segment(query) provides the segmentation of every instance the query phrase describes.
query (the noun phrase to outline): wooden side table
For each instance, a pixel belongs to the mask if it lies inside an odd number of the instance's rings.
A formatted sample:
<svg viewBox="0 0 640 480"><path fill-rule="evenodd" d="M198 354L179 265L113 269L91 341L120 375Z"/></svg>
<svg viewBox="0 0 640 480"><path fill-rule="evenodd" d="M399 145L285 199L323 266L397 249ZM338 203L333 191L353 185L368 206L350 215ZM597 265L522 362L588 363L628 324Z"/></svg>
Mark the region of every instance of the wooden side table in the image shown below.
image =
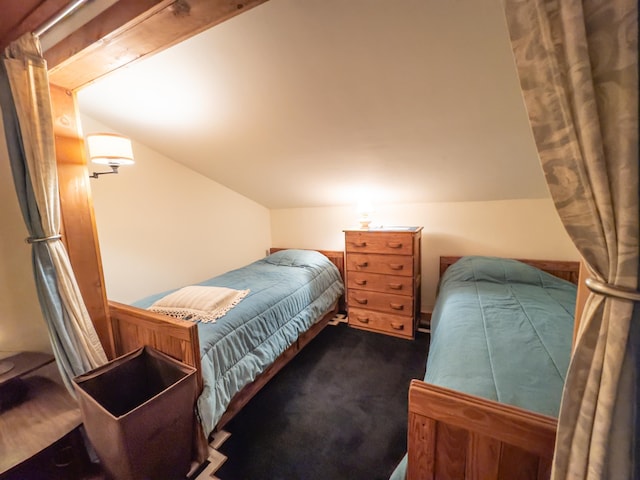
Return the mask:
<svg viewBox="0 0 640 480"><path fill-rule="evenodd" d="M77 402L67 391L60 378L51 355L33 352L24 352L2 360L13 363L13 368L0 376L0 388L11 388L11 382L21 382L20 388L26 387L26 396L19 404L0 412L0 475L13 469L67 435L81 424L81 416Z"/></svg>

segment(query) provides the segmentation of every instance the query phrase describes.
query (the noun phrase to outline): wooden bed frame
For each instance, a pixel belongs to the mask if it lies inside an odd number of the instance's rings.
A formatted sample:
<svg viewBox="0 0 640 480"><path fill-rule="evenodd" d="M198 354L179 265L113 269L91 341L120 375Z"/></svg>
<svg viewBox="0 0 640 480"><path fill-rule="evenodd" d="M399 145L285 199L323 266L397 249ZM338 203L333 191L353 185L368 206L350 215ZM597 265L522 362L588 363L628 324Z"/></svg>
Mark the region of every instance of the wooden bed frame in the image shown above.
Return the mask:
<svg viewBox="0 0 640 480"><path fill-rule="evenodd" d="M557 419L519 408L430 384L417 380L412 380L409 390L408 444L407 480L458 479L496 479L500 478L527 479L546 479L550 477L557 425ZM579 271L579 262L526 260L519 260L577 284ZM440 257L440 276L452 264L461 257Z"/></svg>
<svg viewBox="0 0 640 480"><path fill-rule="evenodd" d="M198 395L202 389L202 382L199 341L197 324L150 312L146 310L112 301L108 301L116 355L122 355L145 345L150 346L197 369ZM338 301L332 308L327 312L305 332L288 348L262 373L233 397L226 411L216 426L216 430L220 429L279 371L306 345L325 327L338 310ZM344 281L344 252L339 251L317 250L326 256L338 269ZM271 248L271 254L284 248Z"/></svg>

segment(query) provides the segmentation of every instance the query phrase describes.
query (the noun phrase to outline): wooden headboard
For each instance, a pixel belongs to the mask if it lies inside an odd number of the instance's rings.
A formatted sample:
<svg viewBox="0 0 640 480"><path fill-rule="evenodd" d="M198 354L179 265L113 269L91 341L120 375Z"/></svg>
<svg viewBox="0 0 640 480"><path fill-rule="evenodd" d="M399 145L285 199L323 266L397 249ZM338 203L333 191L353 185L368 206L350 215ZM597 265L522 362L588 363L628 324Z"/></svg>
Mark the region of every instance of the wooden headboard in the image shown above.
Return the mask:
<svg viewBox="0 0 640 480"><path fill-rule="evenodd" d="M576 261L564 261L542 260L518 259L514 259L537 268L557 277L568 281L574 284L578 285L580 266L580 262ZM440 278L448 267L461 258L461 256L445 256L440 258Z"/></svg>

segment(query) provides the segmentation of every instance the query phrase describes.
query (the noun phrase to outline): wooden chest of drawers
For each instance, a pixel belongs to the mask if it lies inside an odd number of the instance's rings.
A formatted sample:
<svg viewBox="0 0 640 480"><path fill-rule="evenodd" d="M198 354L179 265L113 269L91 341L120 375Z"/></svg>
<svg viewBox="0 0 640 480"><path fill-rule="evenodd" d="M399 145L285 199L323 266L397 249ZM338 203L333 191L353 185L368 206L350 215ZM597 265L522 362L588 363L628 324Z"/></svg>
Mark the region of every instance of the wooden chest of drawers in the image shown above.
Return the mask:
<svg viewBox="0 0 640 480"><path fill-rule="evenodd" d="M345 252L348 322L350 326L405 338L414 338L416 328L420 313L421 251L421 227L398 227L363 230L345 230Z"/></svg>

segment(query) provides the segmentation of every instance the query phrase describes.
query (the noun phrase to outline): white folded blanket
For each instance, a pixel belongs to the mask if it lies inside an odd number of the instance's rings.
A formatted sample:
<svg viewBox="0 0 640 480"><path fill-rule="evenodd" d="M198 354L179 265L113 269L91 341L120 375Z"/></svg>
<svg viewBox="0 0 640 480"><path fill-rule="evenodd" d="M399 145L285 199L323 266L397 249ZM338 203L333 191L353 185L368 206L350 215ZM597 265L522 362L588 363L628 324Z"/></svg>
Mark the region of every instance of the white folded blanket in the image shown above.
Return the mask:
<svg viewBox="0 0 640 480"><path fill-rule="evenodd" d="M224 287L196 286L187 286L167 295L153 303L148 310L181 319L205 322L214 322L225 314L242 300L251 290L237 290Z"/></svg>

